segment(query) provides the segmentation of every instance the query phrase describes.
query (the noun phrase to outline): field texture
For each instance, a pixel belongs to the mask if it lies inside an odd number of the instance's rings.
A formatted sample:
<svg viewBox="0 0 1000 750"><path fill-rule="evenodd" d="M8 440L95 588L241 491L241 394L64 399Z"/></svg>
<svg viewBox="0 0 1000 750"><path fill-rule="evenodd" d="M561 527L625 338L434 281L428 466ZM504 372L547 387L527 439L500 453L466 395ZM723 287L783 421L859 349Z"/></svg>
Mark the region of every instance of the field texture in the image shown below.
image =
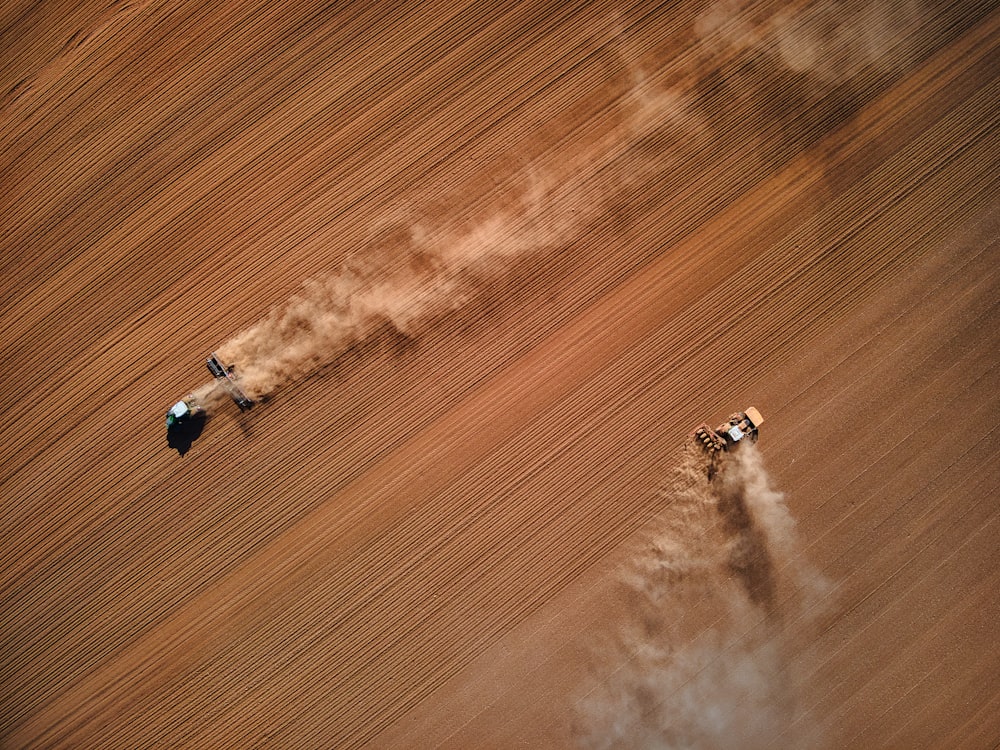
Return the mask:
<svg viewBox="0 0 1000 750"><path fill-rule="evenodd" d="M1000 357L1000 14L994 2L798 2L314 2L138 0L12 0L0 6L0 723L0 747L550 748L995 748L1000 740ZM752 404L765 415L759 442L729 453L712 481L689 433ZM242 415L202 365L215 350L258 404ZM206 414L168 436L164 412L188 393Z"/></svg>

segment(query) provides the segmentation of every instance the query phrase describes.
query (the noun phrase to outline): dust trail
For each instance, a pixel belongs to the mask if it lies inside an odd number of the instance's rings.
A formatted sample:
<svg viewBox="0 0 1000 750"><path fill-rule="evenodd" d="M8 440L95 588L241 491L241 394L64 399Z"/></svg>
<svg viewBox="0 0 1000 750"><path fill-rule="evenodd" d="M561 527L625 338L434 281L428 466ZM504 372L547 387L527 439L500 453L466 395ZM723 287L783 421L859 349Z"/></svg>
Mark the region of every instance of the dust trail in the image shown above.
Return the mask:
<svg viewBox="0 0 1000 750"><path fill-rule="evenodd" d="M792 729L794 720L803 718L795 701L798 688L787 623L804 619L827 591L826 581L803 559L791 516L781 494L772 488L758 452L751 445L733 453L713 482L706 480L704 461L695 448L688 452L662 496L668 507L623 571L620 632L601 641L595 657L594 678L597 687L578 701L577 737L581 746L591 748L769 748L782 736L781 743L806 748L817 741L804 729Z"/></svg>
<svg viewBox="0 0 1000 750"><path fill-rule="evenodd" d="M900 0L890 3L869 2L861 3L828 2L811 5L800 11L783 11L774 18L772 32L778 56L791 70L810 74L828 83L839 83L860 77L868 71L888 73L909 67L914 61L917 34L924 12L918 2Z"/></svg>
<svg viewBox="0 0 1000 750"><path fill-rule="evenodd" d="M704 51L723 59L753 56L766 58L794 73L807 74L820 82L835 84L851 81L872 72L891 73L906 69L914 62L921 25L929 14L920 2L913 0L899 0L891 3L851 0L829 0L809 3L770 14L755 14L745 9L745 3L734 0L721 0L712 4L696 19L695 30Z"/></svg>
<svg viewBox="0 0 1000 750"><path fill-rule="evenodd" d="M853 116L915 65L937 35L935 20L943 11L918 2L835 0L789 4L776 12L737 0L723 0L710 4L696 19L693 30L694 63L683 85L693 93L700 113L718 130L744 132L746 145L772 166L782 165L819 141L822 136L850 122ZM822 151L813 157L823 160Z"/></svg>
<svg viewBox="0 0 1000 750"><path fill-rule="evenodd" d="M609 126L586 145L564 150L547 165L526 169L514 182L513 197L505 197L505 207L471 220L401 222L381 229L378 239L356 253L335 272L305 281L300 291L261 320L217 348L220 358L234 365L243 389L254 399L268 397L281 386L307 376L329 364L353 346L381 334L411 339L419 336L443 317L495 293L497 282L523 271L530 261L541 259L572 245L613 199L661 167L654 159L638 165L630 156L630 149L657 126L657 122L680 116L670 114L675 102L642 86L619 94L620 106ZM209 384L192 394L208 407L218 402L220 390Z"/></svg>
<svg viewBox="0 0 1000 750"><path fill-rule="evenodd" d="M442 317L490 294L495 282L516 271L527 256L539 256L572 242L600 205L600 200L583 201L581 197L587 178L593 178L594 168L609 157L603 153L589 169L559 183L550 175L527 174L512 207L467 225L415 223L383 229L382 238L347 261L336 273L306 281L300 291L258 323L222 345L217 351L225 361L235 363L243 387L252 398L267 397L283 384L303 378L335 360L350 347L383 332L408 339L417 337Z"/></svg>
<svg viewBox="0 0 1000 750"><path fill-rule="evenodd" d="M664 170L669 157L632 153L643 140L668 131L677 137L700 136L705 126L692 112L689 98L645 80L644 73L619 60L620 68L607 82L610 111L596 132L561 147L511 179L502 207L488 207L478 216L438 221L419 219L381 228L376 238L330 274L307 280L298 292L262 320L216 348L222 360L235 366L242 387L252 399L266 398L283 385L303 378L330 364L353 346L382 335L410 340L419 336L443 317L494 294L499 281L524 271L529 264L571 247L592 222L651 175ZM220 390L210 383L195 391L193 396L209 409L220 401Z"/></svg>
<svg viewBox="0 0 1000 750"><path fill-rule="evenodd" d="M475 216L435 223L425 218L390 226L332 273L306 281L300 291L261 320L217 348L221 357L234 366L250 398L265 398L281 387L327 366L352 347L381 335L413 340L446 315L494 294L497 282L520 271L535 260L572 246L599 214L641 196L641 188L652 174L662 175L686 161L716 158L725 145L714 131L729 132L727 113L737 119L746 144L754 144L754 134L771 144L771 152L784 156L805 146L828 118L841 118L865 99L833 88L843 83L862 88L870 83L872 70L890 72L911 59L922 12L917 4L821 2L765 15L745 3L726 0L710 4L693 23L695 54L671 59L658 53L646 54L617 15L609 21L607 95L609 116L582 142L574 141L512 179L514 197ZM210 409L219 398L219 391L210 383L193 394ZM802 112L812 113L815 123L797 117ZM788 80L789 73L809 81Z"/></svg>

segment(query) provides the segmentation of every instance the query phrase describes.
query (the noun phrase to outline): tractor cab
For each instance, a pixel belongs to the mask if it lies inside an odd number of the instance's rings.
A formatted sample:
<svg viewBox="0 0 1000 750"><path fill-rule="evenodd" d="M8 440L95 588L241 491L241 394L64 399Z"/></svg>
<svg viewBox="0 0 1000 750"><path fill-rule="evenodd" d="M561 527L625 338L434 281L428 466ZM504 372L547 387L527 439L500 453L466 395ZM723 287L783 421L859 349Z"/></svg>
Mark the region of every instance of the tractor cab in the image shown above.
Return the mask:
<svg viewBox="0 0 1000 750"><path fill-rule="evenodd" d="M168 430L189 420L199 409L193 406L186 401L182 400L172 406L168 411L166 418L166 426Z"/></svg>

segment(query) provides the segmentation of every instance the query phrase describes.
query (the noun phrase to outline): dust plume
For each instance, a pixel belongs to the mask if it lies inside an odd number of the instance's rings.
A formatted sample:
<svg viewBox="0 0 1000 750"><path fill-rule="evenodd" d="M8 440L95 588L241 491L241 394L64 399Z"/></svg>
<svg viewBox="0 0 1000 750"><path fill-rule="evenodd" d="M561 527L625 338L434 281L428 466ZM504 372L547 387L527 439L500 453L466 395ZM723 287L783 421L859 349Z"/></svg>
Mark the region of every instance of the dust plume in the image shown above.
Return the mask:
<svg viewBox="0 0 1000 750"><path fill-rule="evenodd" d="M644 153L640 159L633 153L642 141L668 130L678 136L695 135L705 126L691 110L690 98L646 80L642 71L622 64L623 76L612 76L607 85L610 116L601 120L598 129L567 141L507 180L505 192L476 215L443 219L417 218L381 227L336 270L304 282L299 291L259 321L216 348L223 362L233 365L241 386L251 399L267 398L283 385L302 379L330 364L353 347L380 336L413 341L448 314L495 295L499 282L523 272L533 263L570 248L594 220L614 204L620 205L652 174L662 171L668 159ZM220 388L210 382L192 395L209 409L223 396Z"/></svg>
<svg viewBox="0 0 1000 750"><path fill-rule="evenodd" d="M771 31L777 55L791 71L810 74L828 83L837 83L857 78L869 70L880 73L890 73L913 64L916 36L923 12L917 2L888 3L819 3L798 11L783 11L774 18Z"/></svg>
<svg viewBox="0 0 1000 750"><path fill-rule="evenodd" d="M793 73L809 75L820 82L835 84L851 81L871 71L890 73L906 68L914 61L921 23L928 12L915 0L895 2L859 2L855 0L829 0L809 3L767 14L751 12L746 3L735 0L722 0L712 4L696 19L695 31L704 50L722 59L740 58L743 64L753 56L770 60Z"/></svg>
<svg viewBox="0 0 1000 750"><path fill-rule="evenodd" d="M773 746L780 735L782 744L803 747L814 743L796 703L797 679L791 654L793 623L800 627L828 589L824 580L803 558L792 518L781 494L772 488L759 453L749 444L731 455L713 481L707 481L703 457L694 449L688 451L662 496L667 508L622 571L620 631L601 639L594 656L594 687L578 701L577 739L586 748L752 748Z"/></svg>
<svg viewBox="0 0 1000 750"><path fill-rule="evenodd" d="M695 20L692 41L694 52L690 73L683 83L693 92L699 111L719 133L740 133L747 149L773 167L780 166L816 144L823 136L850 122L852 117L912 68L936 36L935 12L918 2L835 0L790 4L780 10L735 0L721 0L710 4Z"/></svg>
<svg viewBox="0 0 1000 750"><path fill-rule="evenodd" d="M592 200L587 208L578 197L583 185L579 177L558 182L552 178L529 172L508 208L467 224L417 222L384 228L368 247L350 257L337 272L305 281L300 291L257 323L218 347L220 358L234 364L242 387L252 399L266 397L284 384L300 379L327 365L355 344L385 332L408 340L417 337L444 316L490 294L494 283L512 273L529 256L539 257L559 245L570 243L601 202Z"/></svg>
<svg viewBox="0 0 1000 750"><path fill-rule="evenodd" d="M753 128L775 153L793 153L809 144L809 139L864 100L834 88L843 82L868 81L868 70L887 70L908 60L921 15L917 4L819 2L774 14L755 11L748 3L724 0L713 3L693 22L694 54L644 53L649 46L630 39L632 25L615 16L608 45L607 114L586 136L577 134L506 182L510 190L473 216L403 221L378 231L339 268L305 282L294 296L216 349L224 361L235 366L242 387L252 399L266 398L286 383L297 381L332 363L351 348L380 336L412 341L445 316L495 294L498 283L542 258L571 247L598 215L616 206L624 214L632 201L643 200L643 188L651 176L690 171L690 163L719 159L722 137L736 128L741 134L738 145L755 143ZM193 394L210 408L220 394L211 383Z"/></svg>
<svg viewBox="0 0 1000 750"><path fill-rule="evenodd" d="M266 398L283 385L303 378L330 364L352 347L381 334L413 341L442 318L474 302L494 296L499 282L525 271L527 267L573 245L589 225L616 200L662 166L654 160L636 163L629 151L655 127L649 122L664 120L673 102L663 94L640 87L640 93L622 93L617 118L585 144L566 147L540 165L529 167L512 179L501 208L489 207L479 217L454 217L436 223L428 219L401 222L380 228L370 243L358 250L334 272L305 281L299 291L257 323L218 347L217 351L224 362L234 365L241 387L253 399ZM192 394L209 408L220 396L220 390L211 383Z"/></svg>

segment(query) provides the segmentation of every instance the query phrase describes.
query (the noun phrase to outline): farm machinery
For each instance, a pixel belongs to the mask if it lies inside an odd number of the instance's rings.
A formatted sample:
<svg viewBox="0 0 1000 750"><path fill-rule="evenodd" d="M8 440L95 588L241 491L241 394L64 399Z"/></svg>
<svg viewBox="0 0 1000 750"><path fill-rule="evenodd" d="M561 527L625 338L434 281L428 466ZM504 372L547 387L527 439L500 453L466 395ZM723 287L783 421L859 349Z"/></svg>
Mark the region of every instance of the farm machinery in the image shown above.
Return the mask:
<svg viewBox="0 0 1000 750"><path fill-rule="evenodd" d="M248 397L239 385L234 366L226 366L214 352L206 359L206 365L216 380L226 391L242 412L249 410L254 404L253 400ZM167 429L178 428L189 422L195 417L204 413L205 409L194 396L191 395L173 405L167 413L166 422Z"/></svg>
<svg viewBox="0 0 1000 750"><path fill-rule="evenodd" d="M756 442L758 436L759 428L763 421L763 417L755 407L748 407L746 411L734 413L728 420L713 429L707 424L703 424L696 429L693 434L694 439L708 452L710 458L709 469L709 479L713 476L717 469L722 454L732 450L743 441Z"/></svg>

